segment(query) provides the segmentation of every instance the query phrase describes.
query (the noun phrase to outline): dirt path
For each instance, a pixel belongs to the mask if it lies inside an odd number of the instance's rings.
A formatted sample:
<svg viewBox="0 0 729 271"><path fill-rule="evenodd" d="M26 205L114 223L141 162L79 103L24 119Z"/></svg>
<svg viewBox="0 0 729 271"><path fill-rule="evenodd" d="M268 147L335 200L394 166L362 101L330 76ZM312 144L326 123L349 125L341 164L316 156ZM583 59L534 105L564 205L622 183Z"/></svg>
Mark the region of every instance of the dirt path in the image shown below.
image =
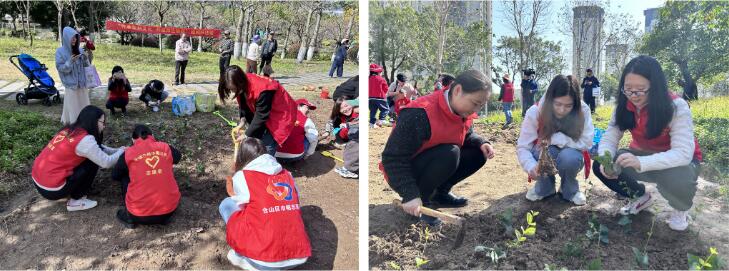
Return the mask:
<svg viewBox="0 0 729 271"><path fill-rule="evenodd" d="M140 226L135 229L125 229L113 215L123 203L119 184L109 179L109 170L100 171L90 198L100 202L96 208L81 212L67 212L63 202L46 201L36 193L28 176L6 176L24 184L23 190L0 205L0 249L0 268L5 269L235 269L225 257L229 248L225 241L225 227L218 213L218 204L226 196L223 179L230 164L232 150L227 127L216 117L208 113L196 113L192 117L180 118L172 116L167 102L159 114L148 112L133 97L126 117L108 117L105 140L110 146L129 145L132 124L140 122L148 124L159 138L180 149L184 154L182 162L174 167L182 195L181 201L172 223L167 226ZM300 189L303 215L313 249L313 256L299 269L356 269L358 265L357 253L358 187L357 181L342 178L334 172L335 162L317 153L305 161L285 166L294 176ZM312 118L321 131L325 125L331 101L318 99L318 93L291 90L293 98L305 97L318 106ZM2 101L0 105L11 110L24 110L41 111L55 119L60 116L61 106L46 107L39 104L20 107L13 101ZM230 105L220 110L231 118L237 115L237 109ZM341 157L342 151L321 144L317 151L328 150ZM96 99L92 103L103 108L104 101Z"/></svg>
<svg viewBox="0 0 729 271"><path fill-rule="evenodd" d="M393 269L396 265L406 269L414 269L416 256L428 260L420 269L543 269L546 265L586 270L588 261L600 258L604 269L638 269L630 246L647 249L650 269L688 269L686 253L706 255L709 246L717 247L720 254L727 255L729 249L726 224L729 218L721 209L721 203L705 195L716 189L711 183L701 180L692 213L694 219L688 232L677 232L670 230L664 221L671 209L663 199L657 205L657 216L647 211L632 217L632 223L624 227L617 224L620 218L616 213L623 202L592 176L586 181L581 177L580 186L583 191L594 184L588 193L588 205L578 207L554 197L535 203L527 201L524 197L527 190L526 174L519 168L514 143L518 134L517 127L502 132L496 125L488 126L482 125L477 128L494 143L499 155L475 174L454 188L454 193L469 197L470 203L467 207L441 210L465 217L467 226L465 241L459 249L451 249L458 229L450 225L426 231L424 226L391 204L392 199L398 196L382 180L382 175L372 164L369 169L370 181L369 198L369 263L372 269ZM476 246L492 247L496 245L505 250L505 243L513 239L500 223L500 215L509 209L513 210L512 226L526 226L525 215L529 210L539 211L536 234L519 247L507 250L507 256L496 264L485 253L474 251ZM609 244L598 246L585 237L592 214L609 229ZM374 164L379 160L390 129L370 129L369 153ZM652 237L646 246L646 235L654 218L655 224Z"/></svg>

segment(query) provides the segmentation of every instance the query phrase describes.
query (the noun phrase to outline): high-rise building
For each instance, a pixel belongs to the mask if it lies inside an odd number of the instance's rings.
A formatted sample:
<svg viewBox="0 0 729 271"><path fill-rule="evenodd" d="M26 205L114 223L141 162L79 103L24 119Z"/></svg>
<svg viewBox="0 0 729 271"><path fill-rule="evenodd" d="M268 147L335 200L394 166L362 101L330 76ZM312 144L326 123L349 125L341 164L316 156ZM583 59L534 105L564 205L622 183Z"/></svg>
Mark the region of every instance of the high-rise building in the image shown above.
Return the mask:
<svg viewBox="0 0 729 271"><path fill-rule="evenodd" d="M659 16L659 8L650 8L652 9L647 9L643 11L645 18L645 33L650 33L658 22Z"/></svg>
<svg viewBox="0 0 729 271"><path fill-rule="evenodd" d="M579 78L583 77L586 69L591 68L595 76L599 76L602 67L601 58L601 36L604 20L604 9L598 6L579 6L573 8L573 57L572 74Z"/></svg>

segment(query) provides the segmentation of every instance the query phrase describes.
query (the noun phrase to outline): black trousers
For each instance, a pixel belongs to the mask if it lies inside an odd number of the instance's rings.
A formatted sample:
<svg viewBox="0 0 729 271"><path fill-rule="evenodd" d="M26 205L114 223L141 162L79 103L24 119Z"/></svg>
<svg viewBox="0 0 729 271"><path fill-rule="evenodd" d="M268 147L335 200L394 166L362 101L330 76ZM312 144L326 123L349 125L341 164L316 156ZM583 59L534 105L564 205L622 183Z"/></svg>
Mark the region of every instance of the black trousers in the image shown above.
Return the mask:
<svg viewBox="0 0 729 271"><path fill-rule="evenodd" d="M631 198L635 197L639 197L645 194L645 185L637 181L656 183L658 191L668 202L670 206L677 210L684 211L690 209L693 203L693 199L697 188L697 180L700 170L700 166L698 161L693 161L689 165L670 168L662 170L650 171L639 173L634 168L624 168L617 179L609 179L600 172L600 163L594 160L593 169L594 173L608 188L622 196ZM623 149L618 151L617 158L620 154L627 153L631 153L637 156L644 156L650 154L643 152Z"/></svg>
<svg viewBox="0 0 729 271"><path fill-rule="evenodd" d="M184 84L185 82L185 71L188 63L188 59L183 61L176 61L175 72L175 84Z"/></svg>
<svg viewBox="0 0 729 271"><path fill-rule="evenodd" d="M122 113L126 113L126 107L128 104L128 98L127 100L121 99L118 99L114 100L107 100L106 107L106 108L110 110L113 115L115 112L114 108L120 108Z"/></svg>
<svg viewBox="0 0 729 271"><path fill-rule="evenodd" d="M36 188L40 195L49 200L57 200L69 196L73 199L79 199L88 194L92 187L94 180L99 168L100 167L91 161L92 160L87 159L85 161L75 168L74 168L71 176L67 177L66 182L63 188L57 191L49 191L40 187L34 182Z"/></svg>
<svg viewBox="0 0 729 271"><path fill-rule="evenodd" d="M588 89L590 90L588 92L587 90L583 92L583 99L585 103L589 105L592 113L595 113L596 104L595 101L595 97L593 96L592 89Z"/></svg>
<svg viewBox="0 0 729 271"><path fill-rule="evenodd" d="M128 212L125 206L125 208L118 210L117 215L119 218L131 224L142 224L146 225L161 224L168 224L171 218L175 211L166 214L151 216L136 216ZM122 199L125 202L126 195L130 181L129 177L127 176L121 179Z"/></svg>
<svg viewBox="0 0 729 271"><path fill-rule="evenodd" d="M269 56L262 56L261 62L258 69L259 73L262 73L263 69L267 64L270 65L272 61L273 55Z"/></svg>
<svg viewBox="0 0 729 271"><path fill-rule="evenodd" d="M225 71L228 67L230 64L231 56L229 55L227 56L220 56L219 60L219 64L220 76L222 77Z"/></svg>
<svg viewBox="0 0 729 271"><path fill-rule="evenodd" d="M445 144L441 144L424 151L413 158L412 162L413 170L420 192L421 199L426 202L430 199L435 192L447 193L458 183L477 171L485 164L486 160L480 148L474 147L459 147L455 145Z"/></svg>

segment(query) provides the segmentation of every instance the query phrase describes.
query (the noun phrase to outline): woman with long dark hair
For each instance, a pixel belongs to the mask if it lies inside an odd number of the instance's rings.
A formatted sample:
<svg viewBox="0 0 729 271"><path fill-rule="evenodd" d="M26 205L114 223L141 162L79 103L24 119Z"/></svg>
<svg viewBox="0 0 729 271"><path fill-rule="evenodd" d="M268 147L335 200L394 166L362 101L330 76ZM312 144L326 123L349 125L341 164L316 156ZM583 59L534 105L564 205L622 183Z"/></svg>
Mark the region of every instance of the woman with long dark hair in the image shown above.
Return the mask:
<svg viewBox="0 0 729 271"><path fill-rule="evenodd" d="M92 208L96 206L98 202L85 198L90 190L99 167L104 168L111 168L126 148L122 147L115 149L102 145L103 137L103 130L105 126L105 116L103 110L95 106L89 105L82 109L76 122L61 129L50 141L35 160L32 169L32 176L36 188L43 197L50 200L56 200L71 196L66 205L68 211L78 211Z"/></svg>
<svg viewBox="0 0 729 271"><path fill-rule="evenodd" d="M671 229L681 231L688 227L688 211L693 203L702 156L701 150L694 136L692 117L687 102L668 90L667 81L660 65L657 60L649 56L638 56L630 61L624 69L619 83L620 91L617 98L617 107L599 144L598 150L599 154L609 153L613 156L614 168L605 170L604 166L597 162L593 165L594 173L609 188L622 196L631 198L630 203L620 209L621 214L636 214L651 205L654 199L650 192L645 191L645 186L637 181L656 183L659 192L674 210L667 222ZM632 139L628 148L618 150L618 144L626 131L630 132Z"/></svg>
<svg viewBox="0 0 729 271"><path fill-rule="evenodd" d="M581 100L578 82L571 76L557 75L552 80L544 97L538 103L527 110L521 127L521 131L517 143L517 155L522 168L532 179L536 180L536 185L527 191L526 198L531 201L537 201L556 193L555 188L555 175L552 171L542 175L538 165L552 162L539 159L552 160L561 179L560 188L562 198L577 205L582 205L586 204L586 198L580 190L576 176L585 163L583 153L592 146L594 128L591 120L590 107ZM544 150L548 151L546 155L541 155Z"/></svg>
<svg viewBox="0 0 729 271"><path fill-rule="evenodd" d="M231 96L238 101L240 116L239 131L245 124L249 125L245 130L245 136L261 139L270 155L275 155L276 149L284 143L291 133L295 123L297 114L297 104L278 81L251 73L245 73L238 65L230 65L221 79L221 86L218 91L222 103Z"/></svg>

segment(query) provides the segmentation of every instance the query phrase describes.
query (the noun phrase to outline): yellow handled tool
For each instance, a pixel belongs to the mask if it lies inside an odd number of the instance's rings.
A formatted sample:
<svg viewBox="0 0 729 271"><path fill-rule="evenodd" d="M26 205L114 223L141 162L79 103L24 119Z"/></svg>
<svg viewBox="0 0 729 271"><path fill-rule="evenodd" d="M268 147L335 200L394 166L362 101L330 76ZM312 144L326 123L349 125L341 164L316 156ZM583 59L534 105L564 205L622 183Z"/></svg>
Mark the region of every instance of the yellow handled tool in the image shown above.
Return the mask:
<svg viewBox="0 0 729 271"><path fill-rule="evenodd" d="M328 151L322 151L321 153L323 156L331 158L341 162L343 163L345 162L341 159L335 156L335 155Z"/></svg>

